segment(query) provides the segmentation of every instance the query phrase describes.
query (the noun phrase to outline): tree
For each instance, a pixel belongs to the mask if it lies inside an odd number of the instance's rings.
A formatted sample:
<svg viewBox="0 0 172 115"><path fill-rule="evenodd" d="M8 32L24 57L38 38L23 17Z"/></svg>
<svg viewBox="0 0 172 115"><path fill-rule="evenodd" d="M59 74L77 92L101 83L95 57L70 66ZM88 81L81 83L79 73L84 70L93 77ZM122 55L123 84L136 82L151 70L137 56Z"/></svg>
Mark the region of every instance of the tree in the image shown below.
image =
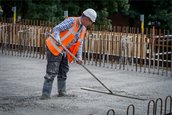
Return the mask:
<svg viewBox="0 0 172 115"><path fill-rule="evenodd" d="M153 6L155 9L153 14L152 19L156 21L156 20L160 22L161 23L161 27L164 28L168 29L172 29L172 6L171 8L172 4L172 1L170 0L162 0L164 1L158 0L153 0L154 4Z"/></svg>
<svg viewBox="0 0 172 115"><path fill-rule="evenodd" d="M96 20L96 25L98 25L102 27L99 29L103 30L101 29L105 30L106 29L111 30L112 28L111 20L109 18L108 20L109 13L108 13L106 8L105 8L99 12L98 13L97 22ZM104 28L103 29L103 27L104 27Z"/></svg>
<svg viewBox="0 0 172 115"><path fill-rule="evenodd" d="M60 1L51 0L51 2L49 1L50 2L46 1L42 0L43 1L39 0L41 1L33 1L29 0L31 1L27 1L27 3L29 7L28 6L27 12L25 16L25 18L32 19L46 20L51 21L58 20L58 19L55 15L57 10L57 6L58 5L54 4ZM58 10L61 11L61 9ZM61 13L62 12L58 13L61 14Z"/></svg>
<svg viewBox="0 0 172 115"><path fill-rule="evenodd" d="M46 0L12 0L13 3L16 4L17 8L17 15L20 15L22 18L27 19L45 20L50 21L60 21L65 18L63 16L63 11L68 10L69 14L69 16L77 16L81 15L84 10L88 8L92 8L96 10L98 15L98 17L95 24L98 24L111 26L111 22L108 18L111 14L119 12L126 14L129 8L128 0L50 0L52 1Z"/></svg>
<svg viewBox="0 0 172 115"><path fill-rule="evenodd" d="M156 21L160 22L161 26L160 24L159 28L164 29L172 29L172 1L170 0L143 0L139 1L131 0L130 3L130 9L128 13L128 16L134 20L137 19L139 19L140 14L144 14L145 16L145 27L149 27L148 26L149 21Z"/></svg>
<svg viewBox="0 0 172 115"><path fill-rule="evenodd" d="M11 1L0 0L0 4L2 8L3 12L3 17L8 18L13 16L12 8L14 5L15 4Z"/></svg>

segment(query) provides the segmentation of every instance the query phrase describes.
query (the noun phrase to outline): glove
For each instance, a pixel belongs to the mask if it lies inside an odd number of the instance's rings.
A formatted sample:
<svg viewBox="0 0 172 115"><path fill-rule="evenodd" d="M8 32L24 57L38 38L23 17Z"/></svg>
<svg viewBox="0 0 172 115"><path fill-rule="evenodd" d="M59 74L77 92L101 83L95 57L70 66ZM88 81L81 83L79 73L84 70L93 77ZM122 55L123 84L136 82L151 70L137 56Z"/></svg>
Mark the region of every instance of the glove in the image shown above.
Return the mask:
<svg viewBox="0 0 172 115"><path fill-rule="evenodd" d="M77 62L77 63L81 65L82 63L82 57L80 57L76 59L79 59L75 61Z"/></svg>
<svg viewBox="0 0 172 115"><path fill-rule="evenodd" d="M61 41L59 40L57 41L56 42L57 46L60 46L61 45Z"/></svg>

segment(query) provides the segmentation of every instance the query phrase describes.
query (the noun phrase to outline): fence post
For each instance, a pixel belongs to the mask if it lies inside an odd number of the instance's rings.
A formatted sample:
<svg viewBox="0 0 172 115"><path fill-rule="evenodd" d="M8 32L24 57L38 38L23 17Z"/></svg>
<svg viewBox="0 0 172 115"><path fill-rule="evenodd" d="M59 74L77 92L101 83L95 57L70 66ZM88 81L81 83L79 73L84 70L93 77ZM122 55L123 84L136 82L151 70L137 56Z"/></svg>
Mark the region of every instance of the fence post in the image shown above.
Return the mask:
<svg viewBox="0 0 172 115"><path fill-rule="evenodd" d="M162 76L164 73L164 47L165 43L164 42L164 37L162 40L163 44L162 42ZM164 29L163 35L165 36L165 31Z"/></svg>
<svg viewBox="0 0 172 115"><path fill-rule="evenodd" d="M148 40L149 39L147 35L148 31L147 27L146 29L146 38L144 38L144 73L146 73L147 59L147 48L148 44L147 46Z"/></svg>
<svg viewBox="0 0 172 115"><path fill-rule="evenodd" d="M114 32L111 32L111 50L110 48L111 54L110 52L111 58L111 69L113 69L113 67L115 59L113 58L115 58L114 54L115 56L114 51L114 35L115 37Z"/></svg>
<svg viewBox="0 0 172 115"><path fill-rule="evenodd" d="M155 35L156 33L155 26L153 26L152 31L152 38L153 42L152 45L152 49L153 63L153 75L155 72Z"/></svg>
<svg viewBox="0 0 172 115"><path fill-rule="evenodd" d="M131 64L132 68L131 71L133 71L134 65L134 56L135 52L134 54L135 46L135 32L134 34L135 30L132 26L131 31L132 37L133 35L131 42L132 40L133 45L131 49Z"/></svg>
<svg viewBox="0 0 172 115"><path fill-rule="evenodd" d="M170 35L169 31L167 31L167 35L166 44L166 76L168 76L168 66L169 68L168 63L168 53L169 49L168 51L169 44L168 46L169 43L167 42L171 39L169 39L169 33ZM171 43L171 45L172 45L172 44Z"/></svg>
<svg viewBox="0 0 172 115"><path fill-rule="evenodd" d="M138 47L139 41L138 40L139 28L137 28L137 32L135 33L137 33L136 37L137 35L136 40L136 73L137 71L138 67L137 69L138 65L138 50L139 52Z"/></svg>
<svg viewBox="0 0 172 115"><path fill-rule="evenodd" d="M157 65L157 73L159 76L159 65L160 53L160 37L158 37L158 53L157 51L158 55L158 59L157 62L158 60ZM159 34L157 35L161 36L161 30L159 28Z"/></svg>
<svg viewBox="0 0 172 115"><path fill-rule="evenodd" d="M94 37L97 37L93 39L95 39L95 46L94 44L95 48L94 46L95 50L94 54L95 56L95 66L97 66L98 58L98 53L99 55L98 51L98 47L99 47L98 43L99 39L98 41L99 37L99 32L100 31L96 32L96 36Z"/></svg>

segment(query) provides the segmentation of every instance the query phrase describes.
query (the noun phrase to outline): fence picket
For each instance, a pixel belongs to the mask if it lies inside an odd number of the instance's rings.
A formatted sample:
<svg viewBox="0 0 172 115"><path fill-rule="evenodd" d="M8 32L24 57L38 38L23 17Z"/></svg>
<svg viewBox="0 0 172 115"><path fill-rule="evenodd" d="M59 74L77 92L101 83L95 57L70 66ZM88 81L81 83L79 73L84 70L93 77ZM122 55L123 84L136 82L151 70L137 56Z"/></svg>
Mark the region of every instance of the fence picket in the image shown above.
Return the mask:
<svg viewBox="0 0 172 115"><path fill-rule="evenodd" d="M158 46L157 55L158 60L156 61L158 61L157 64L157 73L159 76L159 70L160 68L159 67L160 63L159 65L160 53L160 36L158 39L158 44L157 48ZM159 34L157 35L161 36L161 30L159 28Z"/></svg>
<svg viewBox="0 0 172 115"><path fill-rule="evenodd" d="M169 48L170 44L168 43L169 39L169 31L167 31L166 46L166 76L168 76L168 56Z"/></svg>
<svg viewBox="0 0 172 115"><path fill-rule="evenodd" d="M163 42L162 45L162 75L164 75L164 48L165 42L164 44L164 39L161 41ZM164 29L163 35L165 35L165 31Z"/></svg>

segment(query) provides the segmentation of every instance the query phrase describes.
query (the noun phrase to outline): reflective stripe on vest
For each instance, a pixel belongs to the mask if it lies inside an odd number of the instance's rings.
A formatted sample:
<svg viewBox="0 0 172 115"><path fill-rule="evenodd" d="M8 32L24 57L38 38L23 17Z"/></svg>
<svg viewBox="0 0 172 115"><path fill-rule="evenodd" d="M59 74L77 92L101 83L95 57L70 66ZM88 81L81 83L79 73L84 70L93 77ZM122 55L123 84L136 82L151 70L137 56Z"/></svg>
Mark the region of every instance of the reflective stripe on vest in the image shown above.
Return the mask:
<svg viewBox="0 0 172 115"><path fill-rule="evenodd" d="M77 42L76 42L67 49L75 56L77 54L80 44L83 40L85 36L86 30L86 29L84 26L80 34L80 37ZM69 63L71 63L73 61L73 57L68 53L66 53Z"/></svg>
<svg viewBox="0 0 172 115"><path fill-rule="evenodd" d="M70 28L68 32L60 39L61 42L67 37L71 34L73 34L75 37L76 32L74 32L74 28L76 27L76 23L73 28ZM56 45L56 42L53 38L49 37L50 41L50 42L55 49L60 53L61 53L63 49ZM54 55L59 55L55 53Z"/></svg>
<svg viewBox="0 0 172 115"><path fill-rule="evenodd" d="M58 52L61 52L61 49L58 47L57 46L55 43L56 43L55 40L50 37L50 42L53 46Z"/></svg>
<svg viewBox="0 0 172 115"><path fill-rule="evenodd" d="M70 28L68 32L60 39L61 42L72 33L74 36L75 36L77 32L74 31L75 26L76 28L76 23L73 28Z"/></svg>

